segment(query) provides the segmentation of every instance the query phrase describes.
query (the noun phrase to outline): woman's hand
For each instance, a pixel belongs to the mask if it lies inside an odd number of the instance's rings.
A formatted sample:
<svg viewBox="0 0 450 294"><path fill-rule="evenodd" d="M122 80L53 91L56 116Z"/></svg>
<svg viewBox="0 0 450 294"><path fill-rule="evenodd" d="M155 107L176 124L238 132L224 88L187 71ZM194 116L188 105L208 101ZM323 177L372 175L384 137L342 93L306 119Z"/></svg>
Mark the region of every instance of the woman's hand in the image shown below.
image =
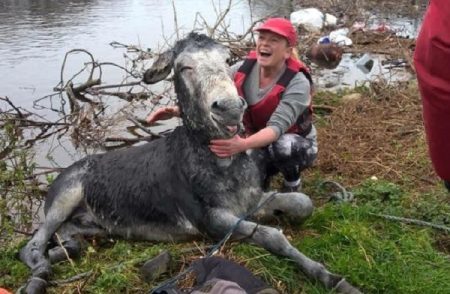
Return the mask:
<svg viewBox="0 0 450 294"><path fill-rule="evenodd" d="M224 158L229 157L233 155L247 150L247 147L246 140L238 135L235 135L235 136L229 139L219 139L211 140L209 146L210 150L218 156Z"/></svg>
<svg viewBox="0 0 450 294"><path fill-rule="evenodd" d="M267 146L279 138L277 134L271 127L267 127L250 136L245 138L243 138L237 135L229 139L219 139L211 140L209 145L209 149L219 157L229 157L233 155L238 153L243 152L249 149L260 148Z"/></svg>
<svg viewBox="0 0 450 294"><path fill-rule="evenodd" d="M166 106L161 108L160 108L150 114L146 119L147 123L151 124L156 122L157 121L162 120L166 120L175 117L179 117L180 115L179 107L177 106Z"/></svg>

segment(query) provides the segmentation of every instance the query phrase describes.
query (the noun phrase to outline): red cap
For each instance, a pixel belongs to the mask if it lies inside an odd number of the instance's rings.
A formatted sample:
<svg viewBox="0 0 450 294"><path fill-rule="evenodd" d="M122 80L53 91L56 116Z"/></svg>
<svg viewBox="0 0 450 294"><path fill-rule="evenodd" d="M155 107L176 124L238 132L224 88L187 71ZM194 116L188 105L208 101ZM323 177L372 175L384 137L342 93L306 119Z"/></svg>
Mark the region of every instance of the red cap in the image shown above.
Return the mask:
<svg viewBox="0 0 450 294"><path fill-rule="evenodd" d="M282 18L268 18L262 25L255 29L255 31L269 31L282 36L286 38L287 39L290 46L295 46L297 43L297 31L289 20Z"/></svg>

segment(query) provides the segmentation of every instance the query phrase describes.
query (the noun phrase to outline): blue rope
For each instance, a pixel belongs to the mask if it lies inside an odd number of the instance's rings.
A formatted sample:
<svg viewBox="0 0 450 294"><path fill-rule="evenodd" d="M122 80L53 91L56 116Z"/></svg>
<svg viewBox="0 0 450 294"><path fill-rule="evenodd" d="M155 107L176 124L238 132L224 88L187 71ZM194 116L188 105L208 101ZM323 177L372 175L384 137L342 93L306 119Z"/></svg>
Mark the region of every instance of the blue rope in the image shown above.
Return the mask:
<svg viewBox="0 0 450 294"><path fill-rule="evenodd" d="M205 258L210 257L216 253L232 235L241 222L258 211L260 209L273 198L279 193L273 192L267 199L248 213L240 218L238 220L230 229L224 237L219 242L214 245L204 257ZM149 292L151 294L158 294L160 291L169 286L173 286L175 282L176 282L181 278L193 270L193 266L191 265L180 273L173 277L167 280ZM254 231L253 233L249 236L253 235Z"/></svg>

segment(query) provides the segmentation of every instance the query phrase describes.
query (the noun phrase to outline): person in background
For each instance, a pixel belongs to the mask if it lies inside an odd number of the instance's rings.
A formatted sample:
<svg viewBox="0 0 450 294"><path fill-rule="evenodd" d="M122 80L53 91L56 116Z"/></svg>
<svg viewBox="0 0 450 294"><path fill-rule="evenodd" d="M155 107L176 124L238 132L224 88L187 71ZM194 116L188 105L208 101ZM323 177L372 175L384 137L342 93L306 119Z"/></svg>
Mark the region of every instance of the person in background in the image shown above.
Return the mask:
<svg viewBox="0 0 450 294"><path fill-rule="evenodd" d="M264 148L269 161L268 170L268 179L278 171L284 176L284 185L282 191L287 192L297 191L301 186L300 173L312 165L317 156L318 151L316 131L312 121L312 80L308 70L304 64L298 60L295 47L298 39L296 30L289 20L282 18L270 18L256 29L259 34L255 50L250 52L245 60L232 66L230 70L239 94L246 100L248 107L244 115L245 136L236 135L230 139L217 139L210 142L210 150L220 157L226 158L250 149ZM179 110L177 106L159 108L146 119L149 123L179 115Z"/></svg>
<svg viewBox="0 0 450 294"><path fill-rule="evenodd" d="M427 9L421 29L416 42L416 47L414 55L414 62L420 93L422 98L424 126L430 155L433 166L439 177L444 180L445 187L450 191L450 6L448 1L442 0L431 0Z"/></svg>

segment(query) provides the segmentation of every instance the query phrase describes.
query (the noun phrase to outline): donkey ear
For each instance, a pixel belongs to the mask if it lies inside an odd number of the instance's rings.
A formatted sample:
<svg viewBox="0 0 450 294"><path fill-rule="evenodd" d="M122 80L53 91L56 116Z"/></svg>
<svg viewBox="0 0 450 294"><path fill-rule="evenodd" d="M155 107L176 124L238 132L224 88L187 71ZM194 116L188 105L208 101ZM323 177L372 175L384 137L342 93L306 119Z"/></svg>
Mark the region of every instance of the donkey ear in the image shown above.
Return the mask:
<svg viewBox="0 0 450 294"><path fill-rule="evenodd" d="M158 82L162 80L167 77L170 73L173 65L175 54L174 50L168 50L158 56L157 60L153 63L152 67L144 72L143 82L147 84L153 84Z"/></svg>

